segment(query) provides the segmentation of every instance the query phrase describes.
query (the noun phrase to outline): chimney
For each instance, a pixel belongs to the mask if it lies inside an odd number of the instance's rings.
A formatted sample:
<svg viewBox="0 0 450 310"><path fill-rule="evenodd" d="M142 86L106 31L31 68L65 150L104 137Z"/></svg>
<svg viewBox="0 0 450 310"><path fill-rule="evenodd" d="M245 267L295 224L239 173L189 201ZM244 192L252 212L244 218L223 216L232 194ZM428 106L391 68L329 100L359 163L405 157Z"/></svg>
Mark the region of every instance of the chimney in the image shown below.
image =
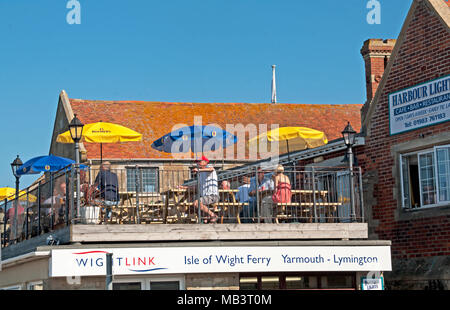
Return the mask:
<svg viewBox="0 0 450 310"><path fill-rule="evenodd" d="M367 101L370 103L375 94L384 72L396 42L396 39L389 39L385 40L381 39L369 39L364 42L361 52L365 62L365 75L366 79Z"/></svg>
<svg viewBox="0 0 450 310"><path fill-rule="evenodd" d="M271 103L276 104L277 101L276 96L276 89L275 72L275 65L272 65L272 77L271 98Z"/></svg>

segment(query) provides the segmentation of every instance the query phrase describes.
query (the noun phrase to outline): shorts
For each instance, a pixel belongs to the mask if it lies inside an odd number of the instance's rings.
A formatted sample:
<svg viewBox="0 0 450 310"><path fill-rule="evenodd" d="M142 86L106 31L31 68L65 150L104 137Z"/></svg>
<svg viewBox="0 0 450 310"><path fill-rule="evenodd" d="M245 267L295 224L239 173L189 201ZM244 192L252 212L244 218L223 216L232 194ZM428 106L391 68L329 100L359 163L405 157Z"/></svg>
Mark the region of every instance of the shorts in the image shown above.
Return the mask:
<svg viewBox="0 0 450 310"><path fill-rule="evenodd" d="M219 196L217 195L207 195L209 196L204 196L200 197L200 200L201 204L206 205L210 205L216 203L218 203L219 199Z"/></svg>
<svg viewBox="0 0 450 310"><path fill-rule="evenodd" d="M120 201L112 201L106 200L102 202L106 208L106 218L109 219L111 218L112 214L112 208L110 207L117 206L118 206L119 202Z"/></svg>

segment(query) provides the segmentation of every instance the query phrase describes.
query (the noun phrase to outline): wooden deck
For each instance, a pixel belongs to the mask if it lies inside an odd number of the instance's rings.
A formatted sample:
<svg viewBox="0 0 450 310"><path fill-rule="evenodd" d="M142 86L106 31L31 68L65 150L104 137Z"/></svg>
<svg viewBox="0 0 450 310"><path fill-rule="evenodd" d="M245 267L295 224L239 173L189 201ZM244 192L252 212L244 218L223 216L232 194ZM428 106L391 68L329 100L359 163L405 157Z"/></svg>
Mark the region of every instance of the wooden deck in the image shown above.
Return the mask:
<svg viewBox="0 0 450 310"><path fill-rule="evenodd" d="M355 239L364 239L368 238L368 227L366 223L302 223L288 224L285 223L281 224L193 224L189 225L177 224L166 224L144 225L135 224L123 225L72 225L70 231L70 242L78 242L82 243L89 242L132 242L167 241L232 240L288 240L311 239L336 239L340 240Z"/></svg>

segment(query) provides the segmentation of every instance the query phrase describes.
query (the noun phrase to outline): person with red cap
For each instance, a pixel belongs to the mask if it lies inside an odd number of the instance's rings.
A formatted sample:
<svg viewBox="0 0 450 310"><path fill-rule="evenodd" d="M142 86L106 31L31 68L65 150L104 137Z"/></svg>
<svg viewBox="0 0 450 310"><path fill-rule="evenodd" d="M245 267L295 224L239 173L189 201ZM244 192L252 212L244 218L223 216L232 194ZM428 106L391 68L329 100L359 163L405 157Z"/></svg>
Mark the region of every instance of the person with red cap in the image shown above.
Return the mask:
<svg viewBox="0 0 450 310"><path fill-rule="evenodd" d="M198 167L193 170L193 172L198 172L199 191L197 199L194 202L194 207L197 208L198 206L198 202L200 202L200 210L209 215L210 219L210 223L215 223L217 220L217 215L208 208L209 205L219 202L218 179L217 174L213 166L209 164L209 159L203 155L200 160L197 161Z"/></svg>

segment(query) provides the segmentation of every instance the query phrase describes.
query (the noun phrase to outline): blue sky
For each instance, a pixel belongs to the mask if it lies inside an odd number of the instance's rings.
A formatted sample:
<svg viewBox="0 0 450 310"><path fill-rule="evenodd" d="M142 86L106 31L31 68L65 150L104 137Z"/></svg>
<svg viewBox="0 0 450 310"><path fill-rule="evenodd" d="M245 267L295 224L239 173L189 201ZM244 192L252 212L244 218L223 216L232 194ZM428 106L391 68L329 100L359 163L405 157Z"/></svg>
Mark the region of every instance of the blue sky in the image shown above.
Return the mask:
<svg viewBox="0 0 450 310"><path fill-rule="evenodd" d="M364 63L359 51L367 38L397 38L412 0L381 0L381 24L369 25L366 20L368 0L322 1L290 0L169 0L163 1L141 0L78 0L81 5L81 24L68 24L66 20L68 0L0 0L0 123L3 140L0 156L0 186L15 186L10 164L17 154L25 161L36 156L48 154L59 92L64 89L71 98L192 102L270 102L271 64L277 64L277 96L280 103L338 104L365 103ZM32 183L37 176L22 176L21 181L22 187Z"/></svg>

